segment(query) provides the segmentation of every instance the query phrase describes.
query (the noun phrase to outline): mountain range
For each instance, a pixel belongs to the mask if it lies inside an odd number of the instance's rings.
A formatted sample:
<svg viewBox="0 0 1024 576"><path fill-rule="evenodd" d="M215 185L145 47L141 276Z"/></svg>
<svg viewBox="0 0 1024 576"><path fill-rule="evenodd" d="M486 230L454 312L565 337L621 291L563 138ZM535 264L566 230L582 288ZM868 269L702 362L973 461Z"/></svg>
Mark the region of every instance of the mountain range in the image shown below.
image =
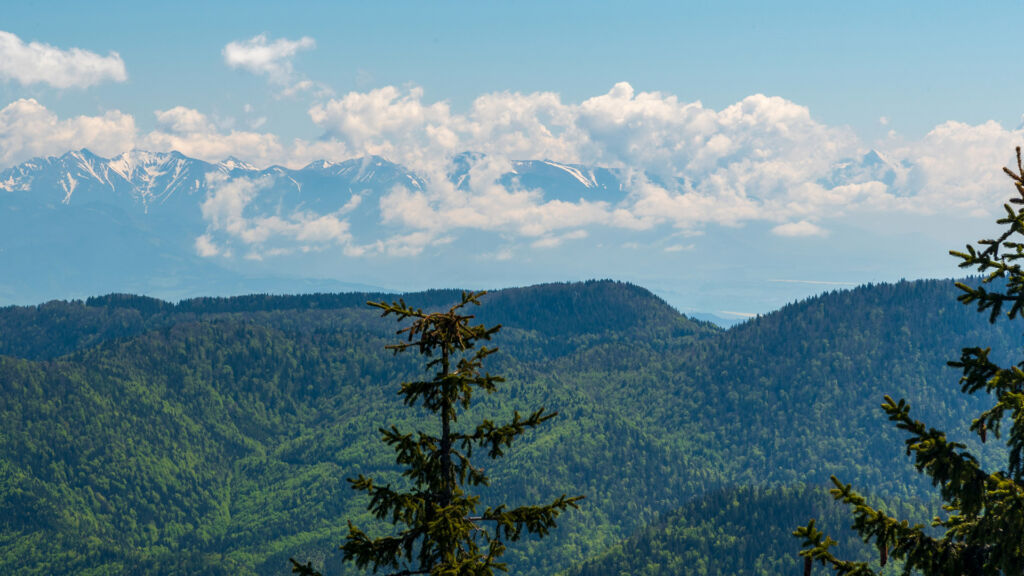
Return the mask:
<svg viewBox="0 0 1024 576"><path fill-rule="evenodd" d="M429 177L376 156L339 162L315 161L298 170L275 165L260 169L231 157L214 164L173 152L157 153L136 150L106 159L83 149L57 157L37 158L0 172L0 265L6 272L0 279L0 303L30 303L110 292L142 293L169 299L260 292L296 292L381 289L394 285L396 275L382 272L388 258L407 256L422 248L405 246L418 235L403 225L402 219L431 218L429 213L398 213L384 198L398 188L413 196L428 189ZM525 160L503 165L494 182L507 189L540 196L545 203L601 203L615 207L626 201L625 174L606 168L567 164L545 160ZM484 253L498 266L503 263L503 236L465 229L455 235L439 237L446 255L441 264L421 265L406 260L413 276L429 287L451 276L443 261L479 260ZM890 180L907 167L894 166L874 151L836 166L828 181ZM451 158L440 177L451 190L466 192L475 186L482 155L467 153ZM655 174L647 177L669 188L685 186L683 181L664 182ZM606 240L592 230L586 241L598 244ZM540 240L558 244L558 237ZM579 230L573 238L588 237Z"/></svg>

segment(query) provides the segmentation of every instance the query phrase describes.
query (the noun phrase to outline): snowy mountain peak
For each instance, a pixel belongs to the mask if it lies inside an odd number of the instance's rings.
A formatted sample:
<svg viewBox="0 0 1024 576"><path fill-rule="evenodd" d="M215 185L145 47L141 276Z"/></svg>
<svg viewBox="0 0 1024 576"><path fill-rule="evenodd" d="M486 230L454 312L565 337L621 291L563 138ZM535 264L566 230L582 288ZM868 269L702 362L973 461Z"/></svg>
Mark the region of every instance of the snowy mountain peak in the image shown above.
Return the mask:
<svg viewBox="0 0 1024 576"><path fill-rule="evenodd" d="M889 165L888 160L878 151L874 149L870 149L861 159L861 163L866 166Z"/></svg>
<svg viewBox="0 0 1024 576"><path fill-rule="evenodd" d="M319 170L323 170L325 171L338 164L337 163L322 159L311 163L307 165L304 169Z"/></svg>
<svg viewBox="0 0 1024 576"><path fill-rule="evenodd" d="M219 162L217 166L228 172L237 170L248 171L257 171L258 169L254 166L233 156L229 156L229 157Z"/></svg>
<svg viewBox="0 0 1024 576"><path fill-rule="evenodd" d="M146 167L162 164L171 155L138 150L133 150L121 154L109 160L108 167L126 180L130 181L134 178L137 171Z"/></svg>

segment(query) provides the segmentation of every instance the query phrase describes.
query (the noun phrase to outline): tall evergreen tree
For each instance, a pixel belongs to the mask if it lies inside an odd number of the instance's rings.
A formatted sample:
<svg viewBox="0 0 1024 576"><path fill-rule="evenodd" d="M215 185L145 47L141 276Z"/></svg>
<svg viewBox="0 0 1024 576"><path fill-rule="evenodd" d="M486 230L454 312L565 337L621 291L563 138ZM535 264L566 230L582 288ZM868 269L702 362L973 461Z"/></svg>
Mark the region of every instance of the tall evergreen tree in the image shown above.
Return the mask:
<svg viewBox="0 0 1024 576"><path fill-rule="evenodd" d="M472 324L473 316L463 312L466 305L478 305L483 293L464 292L460 301L445 312L428 312L408 306L404 301L367 303L409 324L397 332L405 340L386 347L397 353L412 349L426 358L426 372L434 371L431 380L403 382L399 392L406 406L422 405L439 419L439 434L402 432L395 426L380 429L384 443L392 447L409 485L407 489L394 488L391 484L382 485L363 475L349 480L354 489L370 495L368 509L379 519L396 525L396 534L373 539L350 522L346 542L341 546L344 560L354 562L359 569L388 570L392 576L427 574L435 576L491 576L495 570L507 569L500 559L508 542L517 540L525 533L544 536L556 525L556 518L568 508L577 508L581 496L561 496L549 504L511 508L501 505L481 509L480 497L469 493L465 488L489 485L484 469L471 465L475 450L485 450L491 459L500 458L516 437L558 415L541 408L525 416L515 412L511 420L499 425L486 418L474 428L461 431L455 429L460 414L469 408L475 391L493 392L503 379L483 371L483 360L498 349L476 345L489 340L501 327ZM292 559L293 572L308 576L320 576L310 563L301 564Z"/></svg>
<svg viewBox="0 0 1024 576"><path fill-rule="evenodd" d="M994 405L974 419L970 428L984 443L989 437L1002 438L1004 424L1011 425L1006 438L1009 459L1004 470L985 471L964 444L948 440L945 434L911 417L908 402L886 396L882 408L897 427L909 433L905 446L918 471L927 474L939 488L947 515L932 522L942 535L932 537L923 525L901 521L868 504L865 498L833 476L832 497L853 507L854 527L866 541L878 547L882 567L890 556L903 561L903 574L990 576L1024 574L1024 366L1024 362L1003 367L989 359L990 348L963 348L960 359L949 364L962 370L961 390L971 395L982 390L994 397ZM963 268L974 268L983 275L980 287L957 283L962 292L957 300L987 313L992 324L1003 315L1012 320L1024 311L1024 239L1024 171L1018 146L1016 171L1004 167L1018 193L1004 206L1006 215L996 222L1005 228L997 238L980 240L978 248L969 244L963 252L951 251ZM867 563L841 560L830 551L836 543L816 528L813 520L793 533L804 540L805 574L809 575L815 559L841 575L876 575Z"/></svg>

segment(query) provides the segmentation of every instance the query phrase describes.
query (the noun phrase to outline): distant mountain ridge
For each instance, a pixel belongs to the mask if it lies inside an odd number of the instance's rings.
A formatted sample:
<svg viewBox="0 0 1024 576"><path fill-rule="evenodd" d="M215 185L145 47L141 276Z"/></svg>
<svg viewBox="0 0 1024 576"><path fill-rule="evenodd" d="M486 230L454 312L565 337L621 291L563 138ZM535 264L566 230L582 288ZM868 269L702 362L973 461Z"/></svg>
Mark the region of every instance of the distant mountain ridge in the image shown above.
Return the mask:
<svg viewBox="0 0 1024 576"><path fill-rule="evenodd" d="M86 149L69 152L59 157L37 158L0 172L0 189L9 192L30 192L51 203L55 197L46 193L60 192L59 202L66 205L87 201L117 201L128 197L145 211L164 204L176 194L195 195L200 202L209 188L209 176L219 175L255 178L272 177L286 179L299 191L306 182L329 177L350 186L361 184L390 184L405 176L412 188L422 188L422 180L402 171L398 166L376 156L337 163L321 160L296 170L274 165L261 170L232 156L214 164L186 156L178 152L158 153L135 150L110 158L99 157Z"/></svg>
<svg viewBox="0 0 1024 576"><path fill-rule="evenodd" d="M0 303L29 303L109 292L139 292L174 299L207 294L234 294L259 291L292 292L359 289L347 279L330 281L343 248L329 244L284 246L291 258L264 263L260 257L242 253L232 259L203 252L197 243L211 234L231 234L222 228L256 222L280 228L327 217L347 227L346 233L368 246L378 242L389 229L379 199L399 185L412 193L422 192L428 183L418 174L378 156L335 162L320 159L296 170L276 165L260 169L232 157L213 164L175 152L159 153L135 150L107 159L84 149L57 156L33 159L0 172L0 266L6 273L0 280ZM582 198L611 201L619 192L619 183L611 171L546 161L520 161L502 179L503 183L543 190L548 197L576 201ZM470 184L470 161L480 156L463 155L453 158L448 177L457 188L464 189ZM215 194L230 182L240 182L249 188L225 197Z"/></svg>
<svg viewBox="0 0 1024 576"><path fill-rule="evenodd" d="M33 160L0 171L0 292L0 303L31 303L114 292L142 293L173 300L209 294L230 295L261 291L284 292L356 290L394 284L396 263L427 251L455 262L469 258L490 259L495 267L514 257L543 259L545 250L567 240L605 246L624 245L616 227L559 225L538 237L534 232L490 230L473 208L466 211L467 223L438 231L434 224L436 195L464 193L470 201L495 186L506 189L495 198L512 200L511 212L540 201L556 208L589 205L597 212L629 206L631 175L609 168L543 160L501 161L490 167L482 154L466 153L453 156L435 177L448 180L441 183L377 155L342 161L316 160L299 169L276 166L258 168L232 157L211 163L174 152L131 151L107 159L85 149ZM908 170L873 152L838 164L830 178L838 181L893 180ZM419 279L418 287L443 285L450 276L442 265L423 267L433 275ZM650 174L650 181L680 191L697 183ZM529 228L528 217L501 225ZM517 204L516 195L532 198L526 205ZM685 250L685 246L661 246L655 249ZM431 240L416 241L416 237L435 233ZM576 276L607 275L604 271ZM395 192L405 200L398 207Z"/></svg>
<svg viewBox="0 0 1024 576"><path fill-rule="evenodd" d="M372 156L336 162L325 160L314 161L297 170L275 165L262 169L232 157L213 163L188 157L177 151L162 153L135 150L105 159L84 148L58 157L36 158L0 172L0 190L11 192L31 192L51 202L56 198L63 205L84 201L76 196L76 192L90 195L89 200L129 197L146 210L163 204L178 192L186 195L203 194L209 190L208 177L212 175L241 176L255 179L269 177L285 181L296 191L323 183L321 179L330 179L332 184L357 191L360 186L378 188L400 183L415 191L425 189L425 181L414 172L378 156ZM612 170L556 162L549 160L513 161L513 169L502 177L507 182L517 177L525 187L555 188L554 192L567 188L582 190L612 189L619 185ZM457 187L466 187L469 164L466 159L479 155L463 154L453 158L449 179ZM103 198L93 195L108 190L114 195Z"/></svg>

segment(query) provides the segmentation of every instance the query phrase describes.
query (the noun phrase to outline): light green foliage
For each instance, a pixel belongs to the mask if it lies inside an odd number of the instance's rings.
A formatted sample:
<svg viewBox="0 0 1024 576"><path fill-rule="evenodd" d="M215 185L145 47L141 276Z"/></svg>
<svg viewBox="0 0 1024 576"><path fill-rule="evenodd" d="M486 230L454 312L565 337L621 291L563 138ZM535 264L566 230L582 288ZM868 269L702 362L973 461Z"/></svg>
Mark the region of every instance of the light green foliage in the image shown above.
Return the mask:
<svg viewBox="0 0 1024 576"><path fill-rule="evenodd" d="M996 401L971 422L970 429L984 443L990 436L1002 440L1004 423L1012 423L1006 439L1007 463L1004 469L987 471L965 444L949 440L946 433L911 417L909 403L886 396L882 408L897 428L907 433L906 448L917 470L928 476L939 489L945 513L932 521L933 529L896 518L868 504L864 497L833 476L833 496L853 509L855 531L878 549L882 559L891 556L902 561L904 573L918 572L925 575L1007 575L1024 573L1024 466L1021 453L1024 447L1024 364L1002 365L990 360L991 348L963 348L960 360L948 363L962 371L961 390L968 394L985 392ZM1009 320L1019 316L1024 302L1024 273L1019 262L1024 258L1024 208L1013 208L1024 206L1024 172L1018 147L1016 172L1004 169L1013 181L1018 194L1005 205L1006 216L997 221L1005 230L998 238L979 241L980 249L970 245L963 252L950 251L961 260L960 267L973 268L984 275L980 286L958 283L961 303L976 305L978 312L988 311L989 322L996 323L1004 309ZM812 522L793 533L804 540L803 557L832 567L838 575L863 576L879 573L865 562L842 560L831 552L836 543Z"/></svg>

